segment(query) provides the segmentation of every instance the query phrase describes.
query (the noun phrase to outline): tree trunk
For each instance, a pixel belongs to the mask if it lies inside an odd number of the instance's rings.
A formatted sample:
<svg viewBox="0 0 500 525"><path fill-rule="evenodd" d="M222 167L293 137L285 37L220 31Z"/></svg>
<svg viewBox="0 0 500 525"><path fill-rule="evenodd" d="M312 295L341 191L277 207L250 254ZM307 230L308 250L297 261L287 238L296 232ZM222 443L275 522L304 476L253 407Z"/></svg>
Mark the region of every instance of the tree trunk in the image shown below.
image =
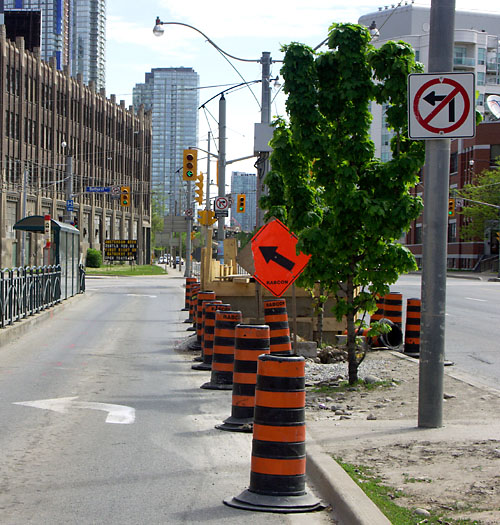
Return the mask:
<svg viewBox="0 0 500 525"><path fill-rule="evenodd" d="M354 384L358 379L358 365L356 357L356 332L354 320L354 311L350 308L346 316L347 324L347 342L348 364L348 368L349 384ZM348 276L347 283L346 298L349 305L353 305L354 295L354 291L353 276Z"/></svg>
<svg viewBox="0 0 500 525"><path fill-rule="evenodd" d="M324 284L320 283L319 293L320 297L318 299L318 308L317 327L318 331L317 336L317 340L318 346L322 345L323 341L323 331L324 309L324 303L321 299L324 293Z"/></svg>

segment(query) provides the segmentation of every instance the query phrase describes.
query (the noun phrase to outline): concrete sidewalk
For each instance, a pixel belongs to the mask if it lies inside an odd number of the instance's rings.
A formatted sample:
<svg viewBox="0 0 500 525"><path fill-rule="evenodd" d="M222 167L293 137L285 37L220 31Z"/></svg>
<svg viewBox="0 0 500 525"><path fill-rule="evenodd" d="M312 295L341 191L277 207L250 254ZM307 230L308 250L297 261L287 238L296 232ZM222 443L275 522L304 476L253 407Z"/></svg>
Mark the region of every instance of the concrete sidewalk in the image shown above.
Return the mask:
<svg viewBox="0 0 500 525"><path fill-rule="evenodd" d="M365 525L386 524L391 523L331 456L340 457L347 463L367 466L380 476L385 484L409 493L408 498L400 498L408 508L422 508L426 510L437 512L449 509L448 517L457 518L482 519L481 523L500 523L500 497L495 489L493 495L489 489L497 485L497 475L500 462L500 392L481 385L473 378L445 366L445 396L442 427L437 429L418 428L418 361L397 352L373 352L372 359L383 359L387 365L388 377L395 381L392 387L362 395L358 391L337 395L331 393L329 402L336 406L341 403L349 407L348 416L337 416L323 405L319 410L308 410L307 473L314 487L318 489L325 502L331 505L340 524ZM488 514L477 510L476 514L454 509L454 501L464 501L464 507L497 509ZM419 462L419 455L425 450L425 461ZM427 483L416 483L415 480L425 479ZM476 498L471 487L479 492ZM326 401L318 396L317 401Z"/></svg>

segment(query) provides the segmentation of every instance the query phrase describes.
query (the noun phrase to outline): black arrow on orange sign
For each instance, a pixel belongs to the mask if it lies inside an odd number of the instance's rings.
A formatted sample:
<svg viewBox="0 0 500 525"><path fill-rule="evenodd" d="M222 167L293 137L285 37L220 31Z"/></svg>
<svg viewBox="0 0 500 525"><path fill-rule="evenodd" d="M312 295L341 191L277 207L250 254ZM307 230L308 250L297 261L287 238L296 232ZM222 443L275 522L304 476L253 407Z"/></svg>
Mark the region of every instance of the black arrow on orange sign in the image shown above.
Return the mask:
<svg viewBox="0 0 500 525"><path fill-rule="evenodd" d="M261 246L259 248L267 264L271 261L271 260L289 271L291 271L295 265L295 263L277 252L277 246Z"/></svg>

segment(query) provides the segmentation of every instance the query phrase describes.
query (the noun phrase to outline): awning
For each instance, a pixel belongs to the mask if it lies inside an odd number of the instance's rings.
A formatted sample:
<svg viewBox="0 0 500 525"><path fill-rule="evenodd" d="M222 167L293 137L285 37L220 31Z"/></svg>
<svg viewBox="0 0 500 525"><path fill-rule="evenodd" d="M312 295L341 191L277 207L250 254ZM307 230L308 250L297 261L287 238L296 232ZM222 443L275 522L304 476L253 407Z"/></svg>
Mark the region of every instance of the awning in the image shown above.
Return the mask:
<svg viewBox="0 0 500 525"><path fill-rule="evenodd" d="M24 231L37 232L44 232L44 216L35 216L26 217L16 222L13 228L16 230ZM64 223L51 219L51 229L59 231L70 232L76 235L80 235L80 231L76 228L70 224Z"/></svg>

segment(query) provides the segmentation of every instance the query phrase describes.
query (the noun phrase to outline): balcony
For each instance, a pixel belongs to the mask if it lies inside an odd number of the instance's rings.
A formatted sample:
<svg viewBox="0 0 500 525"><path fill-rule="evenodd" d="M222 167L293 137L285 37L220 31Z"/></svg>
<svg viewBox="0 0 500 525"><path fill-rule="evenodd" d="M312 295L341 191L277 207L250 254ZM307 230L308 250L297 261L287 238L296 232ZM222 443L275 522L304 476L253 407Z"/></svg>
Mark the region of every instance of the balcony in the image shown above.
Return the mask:
<svg viewBox="0 0 500 525"><path fill-rule="evenodd" d="M486 71L489 73L496 73L500 72L500 61L496 61L492 60L494 61L488 61L486 65Z"/></svg>
<svg viewBox="0 0 500 525"><path fill-rule="evenodd" d="M453 62L454 66L458 66L474 68L476 64L476 59L474 58L462 57L454 57Z"/></svg>

